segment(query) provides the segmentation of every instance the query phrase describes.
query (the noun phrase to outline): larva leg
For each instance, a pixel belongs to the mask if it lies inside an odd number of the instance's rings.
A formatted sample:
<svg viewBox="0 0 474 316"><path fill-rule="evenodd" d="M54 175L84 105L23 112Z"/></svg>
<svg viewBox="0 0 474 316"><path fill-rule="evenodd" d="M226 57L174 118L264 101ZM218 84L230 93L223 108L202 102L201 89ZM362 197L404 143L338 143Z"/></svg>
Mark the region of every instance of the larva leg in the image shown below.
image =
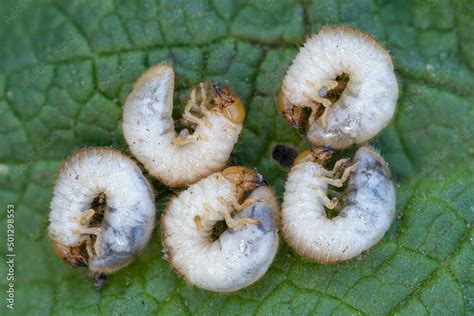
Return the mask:
<svg viewBox="0 0 474 316"><path fill-rule="evenodd" d="M357 167L357 164L353 164L352 166L348 167L344 170L343 174L340 179L324 178L323 179L327 184L338 187L341 187L348 178L351 172L355 171Z"/></svg>
<svg viewBox="0 0 474 316"><path fill-rule="evenodd" d="M333 209L337 206L338 202L339 201L335 198L334 198L331 200L318 186L310 185L308 187L316 192L316 193L322 200L325 207L329 209Z"/></svg>
<svg viewBox="0 0 474 316"><path fill-rule="evenodd" d="M184 119L192 123L199 125L206 124L210 128L210 124L204 120L196 116L191 113L191 109L197 104L196 99L197 99L196 94L196 88L193 88L190 94L190 99L186 105L183 116ZM202 99L199 107L202 111L205 106L205 102L204 104ZM203 88L201 86L201 94ZM202 98L207 98L203 96L202 96ZM204 110L203 113L205 113Z"/></svg>
<svg viewBox="0 0 474 316"><path fill-rule="evenodd" d="M333 198L338 200L340 199L342 195L341 192L335 190L331 188L328 188L328 195L332 196Z"/></svg>
<svg viewBox="0 0 474 316"><path fill-rule="evenodd" d="M201 124L205 124L203 119L197 117L191 113L191 109L193 108L196 103L195 101L196 97L196 91L194 88L191 92L191 97L186 106L184 110L183 119L188 122L199 125ZM173 139L171 143L177 146L182 146L187 144L192 143L200 139L200 135L189 135L188 129L184 129L180 131L177 137Z"/></svg>
<svg viewBox="0 0 474 316"><path fill-rule="evenodd" d="M78 233L85 235L96 235L96 236L100 234L101 232L101 228L99 227L89 227L87 228L82 228L78 230Z"/></svg>
<svg viewBox="0 0 474 316"><path fill-rule="evenodd" d="M94 246L94 250L98 257L99 256L100 258L100 252L98 248L98 246L101 242L101 233L102 229L99 227L90 227L86 228L82 228L77 232L83 235L95 235L96 236L96 240ZM87 236L86 242L90 239L90 238L91 237ZM90 250L89 248L88 253Z"/></svg>
<svg viewBox="0 0 474 316"><path fill-rule="evenodd" d="M315 102L318 104L308 104L308 105L312 110L311 114L309 118L309 124L313 124L315 122L316 118L317 111L319 108L319 104L322 104L325 108L323 113L321 116L321 121L324 129L327 125L327 120L328 110L331 104L329 100L311 95L305 95L310 98Z"/></svg>
<svg viewBox="0 0 474 316"><path fill-rule="evenodd" d="M327 125L327 120L328 110L331 104L332 104L329 100L325 98L329 90L333 89L338 85L337 81L331 80L324 84L317 84L313 82L308 80L307 83L315 89L315 93L307 96L314 101L323 105L325 109L321 117L321 121L324 129L326 129ZM315 121L314 120L309 122L311 123Z"/></svg>
<svg viewBox="0 0 474 316"><path fill-rule="evenodd" d="M340 178L342 182L345 182L348 178L351 172L353 172L357 169L358 163L354 163L354 164L344 169L342 177Z"/></svg>
<svg viewBox="0 0 474 316"><path fill-rule="evenodd" d="M232 218L229 212L225 212L224 214L226 223L229 228L234 229L238 229L243 227L247 225L258 225L260 222L258 220L251 218L240 218L236 220Z"/></svg>
<svg viewBox="0 0 474 316"><path fill-rule="evenodd" d="M311 113L309 119L309 123L312 124L315 122L317 113L320 106L319 103L309 103L307 104L306 104L302 107L308 107L311 109Z"/></svg>
<svg viewBox="0 0 474 316"><path fill-rule="evenodd" d="M239 204L235 199L233 207L235 208L235 210L239 212L254 204L259 201L257 199L249 198L248 198L241 204Z"/></svg>
<svg viewBox="0 0 474 316"><path fill-rule="evenodd" d="M332 170L328 172L329 175L334 176L341 168L341 167L349 161L350 161L350 158L343 158L345 159L341 159L336 162Z"/></svg>
<svg viewBox="0 0 474 316"><path fill-rule="evenodd" d="M177 146L181 146L198 141L199 140L207 140L207 137L206 137L202 135L189 135L189 133L187 129L183 129L176 138L171 141L172 144Z"/></svg>
<svg viewBox="0 0 474 316"><path fill-rule="evenodd" d="M97 256L100 257L101 257L101 252L99 246L100 245L102 244L102 239L101 234L98 234L94 244L94 250Z"/></svg>
<svg viewBox="0 0 474 316"><path fill-rule="evenodd" d="M230 214L230 212L224 212L224 216L226 223L231 229L240 228L248 224L252 224L257 225L259 224L259 221L251 218L241 218L237 220L233 219ZM252 204L256 202L257 201L253 199L247 199L244 203L240 204L235 200L231 202L232 206L238 211L243 210L242 206L243 207L245 208ZM218 199L223 205L228 204L228 202L222 197L218 197ZM247 203L248 200L250 200L251 201Z"/></svg>
<svg viewBox="0 0 474 316"><path fill-rule="evenodd" d="M203 113L206 118L210 110L207 107L208 103L209 105L209 100L206 88L203 82L202 84L201 82L200 87L201 96L200 109L202 113ZM208 122L207 124L209 124Z"/></svg>
<svg viewBox="0 0 474 316"><path fill-rule="evenodd" d="M194 221L196 225L197 230L200 231L204 231L204 228L202 224L201 216L198 215L194 217Z"/></svg>
<svg viewBox="0 0 474 316"><path fill-rule="evenodd" d="M88 255L89 259L90 258L94 256L94 252L95 250L93 251L92 239L88 236L88 238L86 240L86 251Z"/></svg>
<svg viewBox="0 0 474 316"><path fill-rule="evenodd" d="M81 214L80 223L81 225L85 225L88 224L94 215L95 213L94 209L89 209L87 210Z"/></svg>
<svg viewBox="0 0 474 316"><path fill-rule="evenodd" d="M247 198L242 204L238 203L237 199L234 199L231 203L234 209L238 212L248 207L257 202L257 200L252 198ZM219 201L224 204L227 203L222 197L218 197Z"/></svg>

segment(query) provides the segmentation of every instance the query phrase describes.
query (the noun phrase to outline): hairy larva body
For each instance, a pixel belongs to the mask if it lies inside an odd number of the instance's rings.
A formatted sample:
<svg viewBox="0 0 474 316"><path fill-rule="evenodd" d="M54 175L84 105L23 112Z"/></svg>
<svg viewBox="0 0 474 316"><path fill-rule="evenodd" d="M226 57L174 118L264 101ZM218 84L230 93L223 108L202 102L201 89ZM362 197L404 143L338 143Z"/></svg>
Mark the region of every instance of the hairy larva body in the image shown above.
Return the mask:
<svg viewBox="0 0 474 316"><path fill-rule="evenodd" d="M372 36L353 28L345 27L325 27L308 39L298 53L284 78L279 99L279 107L291 124L297 128L301 125L303 117L302 107L309 107L311 111L307 136L313 145L330 145L334 148L338 149L365 142L376 135L389 123L395 112L398 95L398 86L391 57L388 51Z"/></svg>
<svg viewBox="0 0 474 316"><path fill-rule="evenodd" d="M143 249L149 239L154 226L155 214L154 198L151 187L141 171L132 160L119 152L110 148L101 147L97 148L85 148L74 153L63 163L59 171L51 204L49 235L53 243L53 247L57 254L65 261L75 267L87 266L92 273L100 274L113 272L130 263L138 252ZM97 198L101 199L96 204L94 209L94 202Z"/></svg>
<svg viewBox="0 0 474 316"><path fill-rule="evenodd" d="M123 133L131 151L138 160L142 162L147 170L155 177L165 184L172 187L189 185L210 174L223 168L227 162L240 133L245 115L245 110L239 98L228 89L217 84L211 86L203 83L191 91L191 98L186 106L183 117L186 126L193 127L194 131L191 135L187 129L183 129L177 136L172 116L174 83L175 75L173 69L170 65L160 64L146 71L136 83L132 91L125 102L123 114Z"/></svg>
<svg viewBox="0 0 474 316"><path fill-rule="evenodd" d="M261 184L261 176L250 170L242 169L235 172L237 167L231 167L220 173L215 173L192 185L171 201L162 219L162 240L166 253L173 268L190 283L204 289L220 292L235 291L249 285L259 279L268 269L276 253L278 246L278 234L277 221L279 210L278 203L272 191L266 186L255 187ZM217 222L226 220L228 227L215 241L211 237L213 227ZM243 204L239 204L239 200L242 196L243 190L253 190ZM242 171L254 175L245 179L238 175ZM236 209L236 215L232 216Z"/></svg>
<svg viewBox="0 0 474 316"><path fill-rule="evenodd" d="M388 166L380 155L370 148L362 146L356 153L352 166L346 168L340 179L336 177L343 165L349 161L345 159L337 163L333 171L324 169L323 164L327 157L318 162L309 155L302 159L298 159L289 174L285 186L284 201L282 207L283 234L289 245L297 252L307 258L320 263L330 263L347 260L370 248L380 240L389 227L394 216L395 206L395 189L390 177ZM328 185L341 187L349 176L349 180L346 189L338 200L330 200L327 196L329 190ZM325 206L330 209L335 207L339 201L339 214L333 218L327 218Z"/></svg>

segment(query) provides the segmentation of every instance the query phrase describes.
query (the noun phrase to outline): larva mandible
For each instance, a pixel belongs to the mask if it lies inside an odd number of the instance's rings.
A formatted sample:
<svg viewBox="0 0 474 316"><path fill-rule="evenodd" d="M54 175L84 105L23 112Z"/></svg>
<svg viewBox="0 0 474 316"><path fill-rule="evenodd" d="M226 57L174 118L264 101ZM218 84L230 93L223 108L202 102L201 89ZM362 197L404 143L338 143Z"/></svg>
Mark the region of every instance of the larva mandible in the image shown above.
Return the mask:
<svg viewBox="0 0 474 316"><path fill-rule="evenodd" d="M267 270L273 260L278 247L278 227L279 205L273 193L267 186L262 186L264 180L255 170L242 167L229 167L220 172L212 174L196 183L172 199L161 220L163 247L172 267L191 284L210 291L225 292L235 291L247 286L258 280ZM215 241L211 237L214 224L224 219L229 227ZM248 198L240 205L244 191L252 191ZM235 210L236 215L232 216Z"/></svg>
<svg viewBox="0 0 474 316"><path fill-rule="evenodd" d="M185 125L195 130L191 135L186 127L177 136L172 116L175 73L171 65L159 64L146 71L138 80L125 103L123 111L123 133L131 151L152 175L168 186L174 187L189 185L214 172L221 170L227 162L240 133L245 116L245 109L239 98L230 89L217 84L210 85L203 82L191 90L190 97L183 114Z"/></svg>
<svg viewBox="0 0 474 316"><path fill-rule="evenodd" d="M298 156L285 184L284 201L282 207L282 221L284 238L293 249L302 256L319 263L332 263L351 259L371 247L379 241L390 226L394 216L395 206L395 189L390 177L390 172L387 164L379 154L369 147L360 147L356 153L352 165L348 167L349 159L343 159L339 160L332 171L326 170L323 164L332 156L332 150L327 147L317 147L310 151L306 151ZM331 189L327 185L341 187L348 178L347 187L338 199L331 200L326 196ZM335 218L327 218L325 207L331 209L337 208L339 212Z"/></svg>
<svg viewBox="0 0 474 316"><path fill-rule="evenodd" d="M49 234L56 254L64 261L74 267L88 267L98 288L105 279L105 275L116 271L130 263L138 252L142 250L148 241L154 228L155 214L154 196L151 187L139 168L132 160L116 150L104 147L82 149L74 153L64 161L58 173L49 216Z"/></svg>
<svg viewBox="0 0 474 316"><path fill-rule="evenodd" d="M360 144L372 138L388 125L395 112L398 95L398 85L391 56L378 40L368 34L347 26L325 27L308 39L295 58L284 79L278 100L278 107L293 127L301 127L304 115L303 107L311 108L307 136L312 145L329 145L337 149L345 148L355 143Z"/></svg>

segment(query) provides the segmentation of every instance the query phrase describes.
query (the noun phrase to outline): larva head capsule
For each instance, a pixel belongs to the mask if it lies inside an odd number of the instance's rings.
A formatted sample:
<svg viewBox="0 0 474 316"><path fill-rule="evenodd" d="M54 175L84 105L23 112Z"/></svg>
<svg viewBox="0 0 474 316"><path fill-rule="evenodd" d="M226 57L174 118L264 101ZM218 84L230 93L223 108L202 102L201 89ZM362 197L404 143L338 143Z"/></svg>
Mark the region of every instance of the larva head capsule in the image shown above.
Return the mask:
<svg viewBox="0 0 474 316"><path fill-rule="evenodd" d="M244 191L249 191L254 189L260 186L265 184L264 180L262 175L258 173L255 169L250 168L241 166L233 166L227 168L222 171L222 175L230 182L236 185L240 189Z"/></svg>
<svg viewBox="0 0 474 316"><path fill-rule="evenodd" d="M235 124L242 124L245 118L245 109L239 97L233 94L230 88L221 85L215 82L212 86L214 90L213 96L215 101L216 105L215 109L222 112L225 117L230 121Z"/></svg>
<svg viewBox="0 0 474 316"><path fill-rule="evenodd" d="M327 161L332 157L334 150L329 146L318 146L311 149L301 152L296 158L294 162L294 166L295 165L305 162L312 161L310 162L315 162L323 166L324 166Z"/></svg>
<svg viewBox="0 0 474 316"><path fill-rule="evenodd" d="M292 126L300 128L304 107L311 111L308 121L307 137L314 146L328 144L337 149L347 148L353 144L363 143L375 136L390 122L395 112L398 95L398 85L394 70L394 66L389 52L371 35L348 26L325 27L307 39L289 68L282 84L278 104L280 110Z"/></svg>
<svg viewBox="0 0 474 316"><path fill-rule="evenodd" d="M80 267L87 267L87 263L81 250L80 247L72 247L64 245L53 240L52 243L52 247L55 253L61 260L75 268Z"/></svg>
<svg viewBox="0 0 474 316"><path fill-rule="evenodd" d="M304 112L302 107L298 107L290 102L282 91L279 92L277 103L278 107L280 111L291 126L295 128L300 128L302 125Z"/></svg>

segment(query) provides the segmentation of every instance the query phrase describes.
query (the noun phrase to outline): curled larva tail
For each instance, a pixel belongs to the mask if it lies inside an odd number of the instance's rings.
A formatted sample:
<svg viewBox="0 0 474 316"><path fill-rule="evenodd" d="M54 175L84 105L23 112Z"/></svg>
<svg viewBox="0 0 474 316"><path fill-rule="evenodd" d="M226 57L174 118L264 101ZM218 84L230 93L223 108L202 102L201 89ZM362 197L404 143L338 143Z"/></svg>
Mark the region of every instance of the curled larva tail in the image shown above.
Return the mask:
<svg viewBox="0 0 474 316"><path fill-rule="evenodd" d="M333 171L326 170L319 163L305 159L295 165L290 171L285 187L284 201L282 207L282 213L283 235L290 246L297 252L307 258L320 263L332 263L350 259L360 254L378 242L389 228L394 216L395 206L395 189L390 177L388 166L380 155L370 148L362 147L357 151L351 166L347 166L347 159L342 160ZM346 190L341 194L338 200L327 198L328 186L342 187L348 176L349 178ZM326 209L339 209L338 215L333 218L327 218Z"/></svg>
<svg viewBox="0 0 474 316"><path fill-rule="evenodd" d="M138 252L142 250L147 243L154 227L155 213L154 197L150 185L137 166L131 159L125 156L118 151L105 148L85 148L74 153L64 162L59 171L51 204L49 234L55 251L61 259L75 267L88 267L91 272L100 274L113 272L130 263Z"/></svg>
<svg viewBox="0 0 474 316"><path fill-rule="evenodd" d="M227 162L240 133L245 115L245 111L240 99L227 88L217 84L211 85L203 83L193 89L183 115L183 123L186 127L177 135L172 115L174 83L175 75L173 69L170 65L159 64L150 69L141 76L136 83L133 90L126 100L123 111L123 133L130 150L152 175L165 184L172 187L189 185L210 174L223 168Z"/></svg>
<svg viewBox="0 0 474 316"><path fill-rule="evenodd" d="M345 148L353 144L360 144L372 138L388 125L395 112L398 95L398 86L391 57L388 51L372 36L351 27L324 27L316 34L308 38L288 70L283 82L279 99L279 107L289 122L296 127L300 127L304 116L302 110L305 106L311 110L307 137L313 145L330 145L335 149Z"/></svg>
<svg viewBox="0 0 474 316"><path fill-rule="evenodd" d="M258 280L267 270L273 260L278 247L278 203L272 191L267 186L261 186L261 176L247 175L243 177L236 177L226 170L222 173L215 173L192 185L171 201L161 221L162 229L162 241L172 267L191 284L210 291L225 292L235 291L247 286ZM213 235L214 226L221 221L226 221L228 228L219 236ZM241 205L242 188L249 188L253 191ZM231 169L230 172L253 172L248 170Z"/></svg>

